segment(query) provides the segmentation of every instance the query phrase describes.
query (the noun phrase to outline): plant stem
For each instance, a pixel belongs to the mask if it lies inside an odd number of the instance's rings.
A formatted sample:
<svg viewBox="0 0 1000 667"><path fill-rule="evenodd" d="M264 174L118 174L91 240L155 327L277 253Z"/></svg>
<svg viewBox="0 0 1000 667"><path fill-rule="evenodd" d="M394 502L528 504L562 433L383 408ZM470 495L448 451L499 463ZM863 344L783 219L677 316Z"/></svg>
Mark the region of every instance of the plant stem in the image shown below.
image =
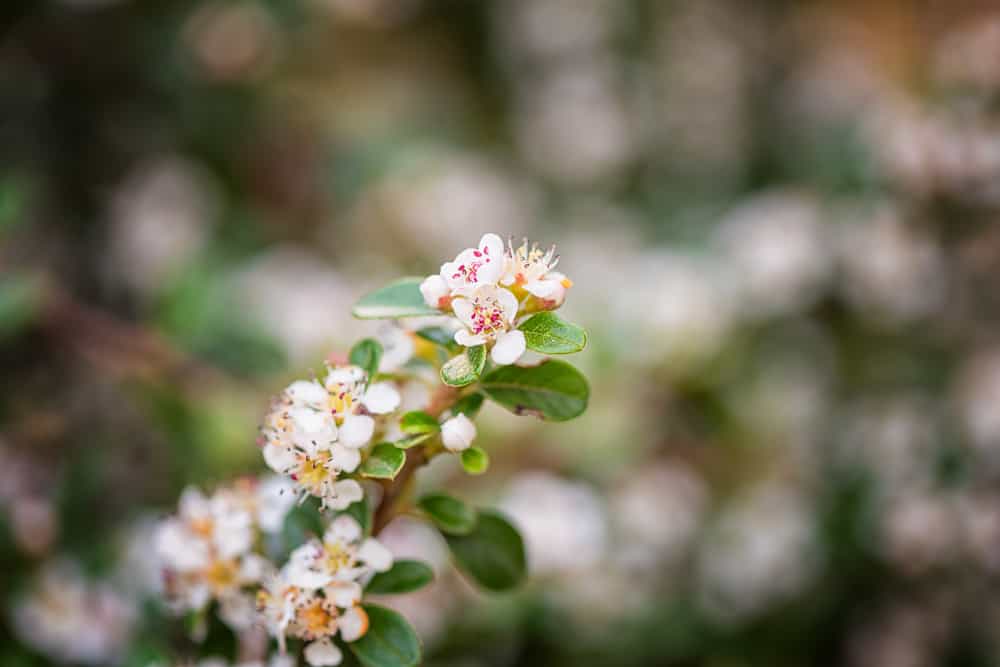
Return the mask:
<svg viewBox="0 0 1000 667"><path fill-rule="evenodd" d="M382 499L373 519L373 535L377 535L397 516L401 513L400 507L409 487L417 470L429 461L426 452L426 446L421 446L407 452L407 460L399 474L392 480L382 481L383 491ZM455 403L459 395L459 389L445 385L441 385L432 397L426 411L431 416L437 418Z"/></svg>

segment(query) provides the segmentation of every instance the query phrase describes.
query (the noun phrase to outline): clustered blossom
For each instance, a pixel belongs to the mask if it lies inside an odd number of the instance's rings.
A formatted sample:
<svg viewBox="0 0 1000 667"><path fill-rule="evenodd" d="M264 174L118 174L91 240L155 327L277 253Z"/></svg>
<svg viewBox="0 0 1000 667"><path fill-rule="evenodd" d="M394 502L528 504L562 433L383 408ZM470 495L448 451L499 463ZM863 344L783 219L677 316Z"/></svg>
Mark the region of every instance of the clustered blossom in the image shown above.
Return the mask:
<svg viewBox="0 0 1000 667"><path fill-rule="evenodd" d="M340 475L354 473L362 460L362 449L371 442L376 429L375 416L391 413L399 407L402 398L392 382L379 382L368 385L365 371L355 365L330 368L323 384L315 380L294 382L276 399L266 417L262 433L263 458L271 469L292 479L300 496L312 495L320 499L324 507L343 509L362 498L363 493L359 483L352 479L340 479Z"/></svg>
<svg viewBox="0 0 1000 667"><path fill-rule="evenodd" d="M322 539L315 539L293 550L288 562L280 571L270 573L258 595L258 609L269 632L284 650L286 636L308 641L304 653L307 662L315 667L340 664L342 657L341 651L331 640L337 633L345 642L353 642L366 634L369 624L367 615L360 605L363 586L374 573L388 570L393 564L392 553L374 538L364 538L360 524L349 515L341 515L332 522Z"/></svg>
<svg viewBox="0 0 1000 667"><path fill-rule="evenodd" d="M502 365L515 363L527 349L524 334L515 327L519 315L545 310L553 310L562 305L571 282L565 275L554 270L559 261L554 248L544 251L526 241L516 249L510 241L506 246L497 234L485 234L476 248L468 248L459 253L455 260L442 265L439 273L428 277L421 283L420 290L427 305L442 311L452 311L462 326L455 334L455 342L465 347L488 345L491 349L491 357L495 363Z"/></svg>
<svg viewBox="0 0 1000 667"><path fill-rule="evenodd" d="M295 497L280 478L260 481L242 480L234 486L220 489L210 496L191 486L182 493L178 514L167 519L159 526L155 538L155 549L163 569L165 593L178 611L201 611L213 600L219 600L225 619L235 626L247 625L249 619L240 610L246 609L246 589L259 582L268 565L267 560L252 551L258 531L272 532L278 531Z"/></svg>

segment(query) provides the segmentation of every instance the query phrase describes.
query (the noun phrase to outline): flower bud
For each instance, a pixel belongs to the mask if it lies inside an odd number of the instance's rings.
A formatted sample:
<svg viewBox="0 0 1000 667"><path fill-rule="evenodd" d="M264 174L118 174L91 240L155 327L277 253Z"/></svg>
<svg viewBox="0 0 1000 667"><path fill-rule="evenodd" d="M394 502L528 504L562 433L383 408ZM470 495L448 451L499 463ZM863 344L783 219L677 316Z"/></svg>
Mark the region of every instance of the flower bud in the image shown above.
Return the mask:
<svg viewBox="0 0 1000 667"><path fill-rule="evenodd" d="M441 429L442 440L444 445L449 451L458 452L466 449L470 447L477 434L475 425L464 414L460 414L447 420L442 424Z"/></svg>

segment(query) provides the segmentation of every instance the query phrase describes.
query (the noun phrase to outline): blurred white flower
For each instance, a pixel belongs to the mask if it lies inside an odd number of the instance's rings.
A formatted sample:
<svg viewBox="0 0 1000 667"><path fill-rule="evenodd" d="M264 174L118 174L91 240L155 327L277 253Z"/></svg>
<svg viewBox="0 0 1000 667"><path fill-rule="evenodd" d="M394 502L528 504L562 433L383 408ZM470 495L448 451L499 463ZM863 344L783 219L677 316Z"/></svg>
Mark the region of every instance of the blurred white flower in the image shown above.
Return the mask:
<svg viewBox="0 0 1000 667"><path fill-rule="evenodd" d="M994 468L1000 464L1000 412L997 408L1000 403L1000 347L994 346L976 351L963 361L958 372L953 391L954 408L958 415L967 437L982 461Z"/></svg>
<svg viewBox="0 0 1000 667"><path fill-rule="evenodd" d="M446 420L441 426L441 436L443 444L449 451L458 452L469 448L474 440L477 433L475 425L465 414L459 414Z"/></svg>
<svg viewBox="0 0 1000 667"><path fill-rule="evenodd" d="M519 530L524 538L530 571L535 574L568 574L584 571L598 564L605 556L608 538L607 520L603 500L585 483L568 481L545 472L528 472L519 475L511 481L499 505Z"/></svg>
<svg viewBox="0 0 1000 667"><path fill-rule="evenodd" d="M948 495L914 491L891 499L883 517L883 554L901 571L908 574L920 574L935 566L943 564L956 556L961 546L962 526L955 499Z"/></svg>
<svg viewBox="0 0 1000 667"><path fill-rule="evenodd" d="M358 582L376 572L384 572L392 566L394 556L377 539L364 537L360 524L349 515L339 515L331 524L321 540L313 540L292 551L287 568L286 579L290 585L309 590L324 588L342 608L361 600L361 586Z"/></svg>

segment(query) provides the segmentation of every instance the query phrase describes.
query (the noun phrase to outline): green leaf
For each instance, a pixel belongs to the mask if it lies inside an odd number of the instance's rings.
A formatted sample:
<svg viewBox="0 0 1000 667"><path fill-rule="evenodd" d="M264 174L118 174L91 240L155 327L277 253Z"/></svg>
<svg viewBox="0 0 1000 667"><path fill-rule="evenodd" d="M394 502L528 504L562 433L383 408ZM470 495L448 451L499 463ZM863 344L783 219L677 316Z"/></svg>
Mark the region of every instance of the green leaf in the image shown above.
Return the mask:
<svg viewBox="0 0 1000 667"><path fill-rule="evenodd" d="M417 331L416 335L430 342L450 350L457 349L458 344L454 342L454 335L449 331L441 327L426 327Z"/></svg>
<svg viewBox="0 0 1000 667"><path fill-rule="evenodd" d="M489 458L487 453L482 449L478 447L471 447L461 451L461 463L466 472L473 475L479 475L485 473L489 465Z"/></svg>
<svg viewBox="0 0 1000 667"><path fill-rule="evenodd" d="M526 571L526 562L523 542L517 530L498 513L481 509L475 529L467 535L445 535L446 539L460 569L484 588L491 591L505 591L516 587L524 578Z"/></svg>
<svg viewBox="0 0 1000 667"><path fill-rule="evenodd" d="M563 421L577 417L585 411L589 397L588 383L582 374L568 363L551 359L534 366L523 367L511 365L498 367L482 378L481 385L487 396L516 414L533 414L543 419Z"/></svg>
<svg viewBox="0 0 1000 667"><path fill-rule="evenodd" d="M578 352L585 348L587 341L587 333L583 328L562 319L552 311L536 313L518 327L525 334L527 348L544 354L566 354Z"/></svg>
<svg viewBox="0 0 1000 667"><path fill-rule="evenodd" d="M355 304L352 311L354 316L361 319L372 319L440 315L441 311L427 306L419 290L419 286L423 279L416 277L409 277L397 281L364 296Z"/></svg>
<svg viewBox="0 0 1000 667"><path fill-rule="evenodd" d="M424 495L417 503L418 507L425 512L445 534L462 535L470 533L476 525L477 517L475 510L460 500L444 493L438 492Z"/></svg>
<svg viewBox="0 0 1000 667"><path fill-rule="evenodd" d="M418 589L430 583L434 577L433 570L424 562L413 560L396 560L390 570L376 574L365 589L366 593L379 594L397 594L410 592Z"/></svg>
<svg viewBox="0 0 1000 667"><path fill-rule="evenodd" d="M347 645L365 667L416 667L422 661L420 642L414 630L399 613L381 606L366 603L363 608L369 617L369 629L360 639Z"/></svg>
<svg viewBox="0 0 1000 667"><path fill-rule="evenodd" d="M403 415L400 420L400 428L404 433L411 434L425 434L440 432L440 425L435 418L423 411L411 411Z"/></svg>
<svg viewBox="0 0 1000 667"><path fill-rule="evenodd" d="M476 392L463 397L457 401L451 408L452 415L465 414L469 419L474 419L478 413L485 399L482 393Z"/></svg>
<svg viewBox="0 0 1000 667"><path fill-rule="evenodd" d="M470 384L478 379L485 366L486 355L484 345L466 348L465 352L451 359L442 366L440 373L442 381L449 386L461 387Z"/></svg>
<svg viewBox="0 0 1000 667"><path fill-rule="evenodd" d="M371 338L366 338L355 344L350 351L349 358L351 364L358 366L366 371L368 382L371 382L376 375L383 352L383 347L378 341Z"/></svg>
<svg viewBox="0 0 1000 667"><path fill-rule="evenodd" d="M406 453L391 443L385 442L375 446L359 469L362 476L373 478L392 479L397 475L404 465L406 457Z"/></svg>
<svg viewBox="0 0 1000 667"><path fill-rule="evenodd" d="M418 434L410 435L394 442L394 446L402 450L408 449L420 444L432 437L434 433L422 433Z"/></svg>

